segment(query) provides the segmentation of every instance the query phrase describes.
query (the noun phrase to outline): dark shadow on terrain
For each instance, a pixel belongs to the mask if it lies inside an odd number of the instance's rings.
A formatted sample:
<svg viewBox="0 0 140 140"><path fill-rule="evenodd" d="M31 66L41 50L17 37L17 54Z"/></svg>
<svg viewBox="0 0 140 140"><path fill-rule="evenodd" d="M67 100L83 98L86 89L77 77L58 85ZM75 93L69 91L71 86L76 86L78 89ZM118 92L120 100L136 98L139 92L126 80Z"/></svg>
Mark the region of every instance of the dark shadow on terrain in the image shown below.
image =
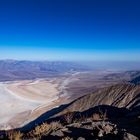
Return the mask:
<svg viewBox="0 0 140 140"><path fill-rule="evenodd" d="M82 123L82 119L80 118L91 118L91 116L95 113L100 113L102 112L103 114L106 113L108 119L103 121L108 121L114 124L116 124L118 129L124 129L129 133L134 135L138 137L140 137L140 121L137 117L137 115L135 115L135 117L132 115L128 115L140 111L140 106L132 110L129 110L125 108L118 108L113 106L105 105L100 105L89 109L82 112L70 112L73 113L73 121L77 119L80 123ZM48 118L62 111L67 107L73 103L73 101L71 104L63 105L57 108L51 110L45 113L35 120L33 121L21 128L15 130L18 130L22 132L28 132L32 129L41 124L44 122L51 123L49 122L58 121L65 125L67 124L65 120L65 115L61 115L57 117L52 118ZM92 134L91 130L84 128L76 128L72 126L69 126L69 131L70 129L71 133L67 132L65 132L65 136L74 137L74 138L83 137L88 138L89 140L94 138L96 139L95 135L96 137L96 130L94 130L94 136ZM109 134L104 137L105 140L109 140L113 138L115 140L122 137L123 135L121 131L117 136ZM53 136L49 135L47 138L49 137L50 140L58 140L61 138L57 136ZM104 120L97 120L97 122L101 122ZM4 131L2 132L1 130L1 134L5 132ZM46 139L45 136L44 139Z"/></svg>
<svg viewBox="0 0 140 140"><path fill-rule="evenodd" d="M70 137L77 139L80 137L84 137L89 139L93 139L93 135L91 135L93 131L94 130L84 129L86 128L81 128L69 127L69 131L71 131L71 133L65 132L64 135Z"/></svg>
<svg viewBox="0 0 140 140"><path fill-rule="evenodd" d="M93 108L91 108L81 113L83 115L87 115L89 117L95 113L101 113L105 114L106 112L106 114L109 119L121 117L125 117L123 116L125 115L130 112L129 111L129 110L125 108L118 108L113 106L105 105L100 105L98 106L97 106Z"/></svg>
<svg viewBox="0 0 140 140"><path fill-rule="evenodd" d="M97 106L89 109L82 112L69 112L73 114L73 116L72 121L77 120L82 121L82 120L87 118L91 118L93 114L97 113L98 114L102 113L103 115L105 112L109 121L120 118L124 117L124 116L130 112L128 109L123 108L119 108L111 106L105 105L99 105L101 106ZM49 123L54 121L58 121L63 124L66 124L65 117L65 115L68 115L66 114L62 115L59 115L61 116L51 118L47 120L45 120Z"/></svg>
<svg viewBox="0 0 140 140"><path fill-rule="evenodd" d="M23 127L18 129L18 130L23 131L30 130L36 126L40 124L41 124L49 119L49 117L50 117L60 112L68 106L69 104L65 105L61 105L60 107L56 108L53 109L41 115L41 116L34 120L29 123Z"/></svg>
<svg viewBox="0 0 140 140"><path fill-rule="evenodd" d="M105 105L99 105L101 106L97 106L93 108L91 108L85 111L81 112L73 112L74 116L73 114L73 119L79 119L82 117L80 116L85 117L90 117L95 113L101 113L99 112L105 113L105 112L107 113L107 117L110 119L118 118L123 117L130 112L130 111L124 108L119 108L111 106ZM24 131L29 130L40 124L42 124L44 122L60 121L61 123L65 123L64 115L62 115L57 117L49 118L52 116L62 111L71 104L66 104L68 105L63 105L57 108L51 110L45 113L35 120L33 121L21 128L19 128L20 131Z"/></svg>
<svg viewBox="0 0 140 140"><path fill-rule="evenodd" d="M32 121L26 125L21 128L18 128L19 131L23 131L30 130L36 126L43 123L44 122L48 121L49 122L52 120L56 120L60 119L60 117L56 117L51 119L49 118L57 114L58 113L59 113L72 104L76 101L79 100L79 99L85 97L83 96L79 98L68 104L65 104L51 110L46 112L40 116L36 119Z"/></svg>
<svg viewBox="0 0 140 140"><path fill-rule="evenodd" d="M129 132L134 135L140 137L140 120L136 119L138 118L130 115L129 114L135 113L133 112L136 111L140 111L140 107L135 108L135 110L129 110L125 108L119 108L107 105L100 105L89 109L82 112L72 112L73 114L73 120L77 119L77 120L81 121L81 117L85 118L89 118L95 113L100 113L102 112L103 114L106 113L108 119L106 121L112 122L113 123L117 125L117 128L121 129L125 129L128 133ZM55 121L60 121L60 123L64 124L66 123L64 115L58 116L59 117L49 118L52 116L56 114L61 112L62 111L71 104L66 104L68 105L63 105L57 108L51 110L45 113L35 120L31 122L23 127L18 129L19 131L26 132L30 131L32 129L38 125L44 123L42 122L47 122L49 123ZM75 131L77 135L77 133L81 134L77 136L81 136L87 134L90 140L90 134L92 133L87 131L89 130L85 130L78 128L79 129L75 130L77 128L71 128L71 129L74 133L73 133L69 135L74 135L75 133ZM73 103L72 101L71 105ZM67 136L69 136L68 133ZM54 136L52 139L54 138L55 140ZM98 120L101 121L103 120ZM82 132L84 133L81 133Z"/></svg>
<svg viewBox="0 0 140 140"><path fill-rule="evenodd" d="M135 78L130 81L130 83L137 85L140 84L140 76L139 76Z"/></svg>
<svg viewBox="0 0 140 140"><path fill-rule="evenodd" d="M131 134L136 135L134 136L140 137L140 118L137 117L140 116L140 106L138 106L134 108L131 110L129 110L125 108L119 108L111 106L105 105L99 105L101 106L97 106L93 108L87 110L81 113L81 115L85 115L89 117L93 114L96 113L101 113L99 112L105 113L106 111L107 119L108 117L107 121L111 122L117 125L117 128L124 129Z"/></svg>
<svg viewBox="0 0 140 140"><path fill-rule="evenodd" d="M132 104L130 109L136 108L135 107L135 105L140 104L140 94L139 94L131 100L126 106L126 107L133 103L133 101L135 101L137 102L135 103L133 105ZM136 100L137 100L138 101L136 101Z"/></svg>

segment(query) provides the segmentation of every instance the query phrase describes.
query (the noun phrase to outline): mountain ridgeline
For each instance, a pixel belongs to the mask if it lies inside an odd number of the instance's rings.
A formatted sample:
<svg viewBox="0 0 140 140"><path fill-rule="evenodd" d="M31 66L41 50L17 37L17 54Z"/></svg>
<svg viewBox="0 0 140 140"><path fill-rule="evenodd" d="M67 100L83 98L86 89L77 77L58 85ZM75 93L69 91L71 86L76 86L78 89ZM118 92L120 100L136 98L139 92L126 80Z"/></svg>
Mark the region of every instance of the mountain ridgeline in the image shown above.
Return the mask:
<svg viewBox="0 0 140 140"><path fill-rule="evenodd" d="M71 62L62 62L52 61L54 62L48 61L26 61L8 60L1 60L0 63L0 81L6 81L23 80L31 80L37 78L46 78L59 76L65 73L71 72L74 71L83 71L90 70L90 68L77 63Z"/></svg>
<svg viewBox="0 0 140 140"><path fill-rule="evenodd" d="M41 134L41 139L47 138L50 139L62 139L67 137L79 139L82 135L86 139L102 139L109 140L107 139L125 140L123 139L132 140L132 139L137 140L140 136L140 86L129 83L125 83L123 84L119 84L100 89L94 92L87 95L81 97L70 103L51 110L45 113L35 120L31 122L25 126L19 129L22 132L28 132L24 135L31 133L36 137L33 133L38 128L44 128L44 125L54 125L53 122L59 122L58 130L53 130L47 135ZM82 134L81 131L87 134ZM38 127L35 126L38 124Z"/></svg>

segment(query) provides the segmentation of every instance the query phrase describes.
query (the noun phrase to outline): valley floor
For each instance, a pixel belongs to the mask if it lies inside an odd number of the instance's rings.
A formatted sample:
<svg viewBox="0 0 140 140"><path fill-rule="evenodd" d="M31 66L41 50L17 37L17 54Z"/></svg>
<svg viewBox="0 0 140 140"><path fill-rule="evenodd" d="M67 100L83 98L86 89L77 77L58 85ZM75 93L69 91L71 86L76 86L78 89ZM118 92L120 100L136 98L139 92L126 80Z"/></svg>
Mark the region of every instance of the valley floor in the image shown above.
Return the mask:
<svg viewBox="0 0 140 140"><path fill-rule="evenodd" d="M59 96L60 91L58 89L58 82L54 80L41 80L29 81L31 80L25 81L20 81L5 83L1 83L0 86L0 98L1 96L0 105L1 103L0 110L0 128L3 129L8 129L14 125L19 125L20 123L22 124L32 113L38 109L44 106L48 106L53 105L55 101L59 102L58 101L60 97ZM18 124L15 124L13 123L15 119L16 117L18 120Z"/></svg>
<svg viewBox="0 0 140 140"><path fill-rule="evenodd" d="M56 107L70 102L84 95L92 92L99 88L113 84L117 83L119 81L120 83L120 77L115 79L109 77L109 79L103 78L107 75L113 73L110 71L104 71L100 72L76 72L71 74L67 74L60 77L42 79L30 80L15 81L7 82L1 82L0 85L0 99L1 97L0 104L1 104L0 109L0 128L1 130L6 129L4 130L11 129L21 127L26 124L33 120L34 120L45 112L50 110Z"/></svg>

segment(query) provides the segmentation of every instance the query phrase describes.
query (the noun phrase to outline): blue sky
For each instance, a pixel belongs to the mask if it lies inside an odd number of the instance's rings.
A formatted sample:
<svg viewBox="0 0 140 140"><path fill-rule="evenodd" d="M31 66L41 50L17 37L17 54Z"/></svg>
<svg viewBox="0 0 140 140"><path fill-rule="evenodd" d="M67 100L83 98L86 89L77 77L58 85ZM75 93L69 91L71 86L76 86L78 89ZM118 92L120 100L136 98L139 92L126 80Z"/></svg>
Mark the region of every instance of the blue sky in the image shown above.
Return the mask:
<svg viewBox="0 0 140 140"><path fill-rule="evenodd" d="M13 59L46 60L91 60L98 60L102 61L105 60L110 61L114 60L121 61L139 61L140 59L140 4L139 0L71 0L5 0L1 0L0 3L0 59Z"/></svg>

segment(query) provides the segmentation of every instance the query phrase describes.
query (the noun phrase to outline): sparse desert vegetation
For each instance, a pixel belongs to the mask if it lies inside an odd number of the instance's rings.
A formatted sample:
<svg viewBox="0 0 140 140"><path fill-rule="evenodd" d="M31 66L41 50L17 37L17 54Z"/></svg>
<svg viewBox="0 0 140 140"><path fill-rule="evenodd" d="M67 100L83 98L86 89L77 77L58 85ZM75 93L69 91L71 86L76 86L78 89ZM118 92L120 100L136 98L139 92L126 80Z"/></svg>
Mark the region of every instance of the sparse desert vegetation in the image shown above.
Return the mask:
<svg viewBox="0 0 140 140"><path fill-rule="evenodd" d="M68 113L64 115L64 119L67 124L69 124L73 122L74 117L74 113L72 112L68 112Z"/></svg>
<svg viewBox="0 0 140 140"><path fill-rule="evenodd" d="M102 112L99 108L99 113L93 113L92 117L90 118L94 121L105 120L103 121L107 120L107 112L105 111L106 112Z"/></svg>
<svg viewBox="0 0 140 140"><path fill-rule="evenodd" d="M16 131L12 130L13 131L8 131L6 135L7 139L12 140L22 140L23 135L20 131Z"/></svg>
<svg viewBox="0 0 140 140"><path fill-rule="evenodd" d="M28 132L10 131L8 131L5 138L9 140L46 140L44 139L53 140L103 140L113 140L111 139L118 140L126 140L124 139L130 140L135 139L133 140L138 140L138 137L137 137L132 134L128 132L124 129L119 128L118 126L110 121L106 121L101 119L97 121L97 119L94 121L90 119L92 118L88 118L86 119L88 120L80 122L83 119L79 118L79 121L75 122L70 121L69 124L67 121L67 124L64 122L55 121L50 123L47 123L47 122L37 126L32 130Z"/></svg>

